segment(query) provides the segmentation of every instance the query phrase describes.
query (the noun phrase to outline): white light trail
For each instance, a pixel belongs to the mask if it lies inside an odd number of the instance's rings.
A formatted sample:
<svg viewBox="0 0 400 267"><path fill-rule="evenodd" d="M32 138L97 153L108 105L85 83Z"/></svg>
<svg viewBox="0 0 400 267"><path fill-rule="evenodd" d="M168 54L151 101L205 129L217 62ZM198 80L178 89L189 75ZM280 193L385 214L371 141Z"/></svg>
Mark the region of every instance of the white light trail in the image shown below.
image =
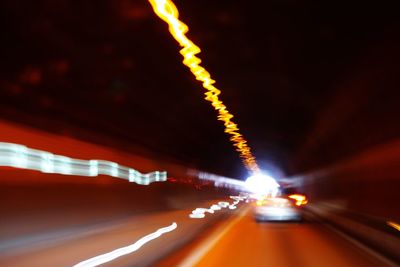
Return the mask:
<svg viewBox="0 0 400 267"><path fill-rule="evenodd" d="M223 208L227 208L232 210L237 208L236 206L239 202L244 200L245 199L244 197L236 196L230 196L231 199L236 200L231 204L228 202L218 202L218 204L214 204L209 208L197 208L194 210L192 212L189 216L191 218L196 219L200 219L205 217L205 213L207 212L212 214L216 212L214 211L220 210Z"/></svg>
<svg viewBox="0 0 400 267"><path fill-rule="evenodd" d="M142 247L142 246L148 242L161 236L162 234L173 231L177 228L177 224L174 222L169 226L161 228L154 232L141 238L133 244L115 250L95 257L89 259L81 262L80 262L72 267L92 267L100 265L113 260L117 258L136 251Z"/></svg>
<svg viewBox="0 0 400 267"><path fill-rule="evenodd" d="M53 154L49 152L29 148L23 145L11 143L0 142L0 166L4 166L20 168L40 171L46 173L54 173L66 175L91 176L106 175L123 179L142 185L147 185L153 182L166 181L167 179L167 173L164 171L156 171L143 174L131 168L120 165L114 162L102 160L86 160L71 158L59 155Z"/></svg>
<svg viewBox="0 0 400 267"><path fill-rule="evenodd" d="M195 176L201 180L209 181L214 182L214 186L237 190L241 191L245 191L245 182L240 180L230 178L213 174L205 172L201 172L194 170L189 170L188 174L194 176Z"/></svg>

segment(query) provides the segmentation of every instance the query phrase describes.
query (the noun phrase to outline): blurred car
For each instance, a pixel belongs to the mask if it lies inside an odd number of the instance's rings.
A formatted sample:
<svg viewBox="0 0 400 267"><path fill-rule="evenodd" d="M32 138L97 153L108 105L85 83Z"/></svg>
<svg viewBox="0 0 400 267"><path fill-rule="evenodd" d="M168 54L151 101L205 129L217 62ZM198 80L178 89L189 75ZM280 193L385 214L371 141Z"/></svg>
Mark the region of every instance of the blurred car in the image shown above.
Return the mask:
<svg viewBox="0 0 400 267"><path fill-rule="evenodd" d="M301 208L294 203L294 201L284 197L277 197L273 198L269 198L261 199L255 202L254 209L254 217L257 222L268 221L302 221L302 215Z"/></svg>

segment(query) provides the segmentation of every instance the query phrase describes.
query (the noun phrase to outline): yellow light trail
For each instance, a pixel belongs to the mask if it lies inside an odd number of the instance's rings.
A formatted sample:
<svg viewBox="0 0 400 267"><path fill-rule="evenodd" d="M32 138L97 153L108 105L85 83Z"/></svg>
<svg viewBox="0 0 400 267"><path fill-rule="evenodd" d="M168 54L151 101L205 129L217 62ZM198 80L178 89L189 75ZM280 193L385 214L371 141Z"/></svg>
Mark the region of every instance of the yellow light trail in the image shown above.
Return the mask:
<svg viewBox="0 0 400 267"><path fill-rule="evenodd" d="M396 222L388 221L387 220L387 224L397 230L400 231L400 224L394 223Z"/></svg>
<svg viewBox="0 0 400 267"><path fill-rule="evenodd" d="M298 206L304 205L308 203L308 201L306 197L306 196L299 194L291 194L293 195L289 195L288 198L290 198L296 200L296 203L294 203Z"/></svg>
<svg viewBox="0 0 400 267"><path fill-rule="evenodd" d="M169 0L149 0L156 14L169 25L169 31L182 48L179 52L184 56L183 64L187 66L196 78L198 80L202 82L203 87L207 90L205 93L205 99L210 102L213 107L218 111L218 120L223 121L225 128L225 132L230 135L230 140L239 153L246 168L253 172L260 172L259 168L247 142L239 132L237 124L232 121L233 115L228 110L218 96L222 92L214 86L215 80L211 79L210 73L200 65L201 61L202 60L195 55L201 52L200 48L193 43L186 35L189 29L188 26L178 19L179 15L178 10L174 3Z"/></svg>

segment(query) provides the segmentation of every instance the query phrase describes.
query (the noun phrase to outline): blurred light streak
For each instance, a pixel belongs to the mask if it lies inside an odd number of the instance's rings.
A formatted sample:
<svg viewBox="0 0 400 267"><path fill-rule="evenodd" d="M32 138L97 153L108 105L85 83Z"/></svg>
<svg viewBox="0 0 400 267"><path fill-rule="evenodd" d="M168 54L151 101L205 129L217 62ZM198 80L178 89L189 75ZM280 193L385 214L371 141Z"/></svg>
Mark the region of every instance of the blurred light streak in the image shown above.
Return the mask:
<svg viewBox="0 0 400 267"><path fill-rule="evenodd" d="M191 218L204 218L206 212L210 213L214 213L214 210L210 208L211 209L203 208L196 208L196 209L192 211L192 213L188 216Z"/></svg>
<svg viewBox="0 0 400 267"><path fill-rule="evenodd" d="M246 199L248 197L246 196L230 196L231 199L235 200L236 204L237 203L240 201L242 201Z"/></svg>
<svg viewBox="0 0 400 267"><path fill-rule="evenodd" d="M300 206L304 205L308 203L308 201L305 195L297 194L292 194L288 196L288 198L293 199L296 201L295 205Z"/></svg>
<svg viewBox="0 0 400 267"><path fill-rule="evenodd" d="M392 221L387 221L387 225L388 225L397 230L400 231L400 224L398 224Z"/></svg>
<svg viewBox="0 0 400 267"><path fill-rule="evenodd" d="M161 228L154 232L141 238L133 244L115 250L86 260L74 265L74 267L91 267L100 265L113 260L117 258L136 251L142 247L142 246L148 242L161 236L162 234L173 231L177 228L177 224L174 222L169 226Z"/></svg>
<svg viewBox="0 0 400 267"><path fill-rule="evenodd" d="M218 202L218 206L222 207L220 208L225 208L229 206L229 202Z"/></svg>
<svg viewBox="0 0 400 267"><path fill-rule="evenodd" d="M259 199L266 196L270 196L275 197L277 194L280 186L273 177L264 174L258 173L247 178L245 182L245 186L247 190L248 191L257 195Z"/></svg>
<svg viewBox="0 0 400 267"><path fill-rule="evenodd" d="M205 99L210 102L214 109L218 111L218 120L223 121L225 128L225 132L231 136L230 139L236 149L239 153L246 168L255 173L259 172L259 168L244 137L240 133L236 123L232 122L233 115L228 110L218 96L222 92L214 86L215 81L211 77L210 73L204 68L200 66L201 61L202 60L195 55L201 52L200 48L193 43L186 35L189 29L188 26L178 19L179 15L178 10L174 3L169 0L149 0L156 14L169 25L169 31L182 48L179 52L184 56L183 64L189 68L197 80L201 81L203 86L207 90L205 93Z"/></svg>
<svg viewBox="0 0 400 267"><path fill-rule="evenodd" d="M219 202L217 203L219 204L214 204L209 208L197 208L194 210L192 212L189 216L191 218L197 219L204 218L206 212L213 214L216 210L220 210L223 208L228 208L232 210L237 208L236 206L239 202L244 200L245 198L238 196L231 196L230 198L234 199L235 201L231 204L228 202L223 202L225 201Z"/></svg>
<svg viewBox="0 0 400 267"><path fill-rule="evenodd" d="M242 198L237 198L232 204L227 207L230 209L236 209L237 207L236 206L239 202L245 200Z"/></svg>
<svg viewBox="0 0 400 267"><path fill-rule="evenodd" d="M142 185L147 185L153 182L163 181L167 181L167 173L158 171L143 174L135 170L118 164L113 162L102 160L88 160L76 159L50 153L50 152L33 149L31 149L23 145L11 143L0 142L0 166L6 166L40 171L44 173L56 173L66 175L91 176L91 177L103 174L127 180Z"/></svg>
<svg viewBox="0 0 400 267"><path fill-rule="evenodd" d="M219 187L238 190L241 191L245 190L245 185L244 181L239 180L221 176L205 172L190 171L189 175L193 175L196 176L201 180L212 181L214 182L214 186Z"/></svg>

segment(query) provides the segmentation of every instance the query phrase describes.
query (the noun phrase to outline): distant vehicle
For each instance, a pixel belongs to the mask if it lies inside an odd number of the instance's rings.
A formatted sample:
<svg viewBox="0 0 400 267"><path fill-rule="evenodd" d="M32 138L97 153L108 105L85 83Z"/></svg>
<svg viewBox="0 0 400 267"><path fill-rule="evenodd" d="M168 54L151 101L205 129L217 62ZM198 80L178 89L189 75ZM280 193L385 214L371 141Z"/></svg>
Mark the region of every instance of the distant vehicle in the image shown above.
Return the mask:
<svg viewBox="0 0 400 267"><path fill-rule="evenodd" d="M274 198L267 198L258 200L254 204L254 217L257 222L268 221L302 221L302 215L301 208L294 203L294 201L284 197L276 197Z"/></svg>

